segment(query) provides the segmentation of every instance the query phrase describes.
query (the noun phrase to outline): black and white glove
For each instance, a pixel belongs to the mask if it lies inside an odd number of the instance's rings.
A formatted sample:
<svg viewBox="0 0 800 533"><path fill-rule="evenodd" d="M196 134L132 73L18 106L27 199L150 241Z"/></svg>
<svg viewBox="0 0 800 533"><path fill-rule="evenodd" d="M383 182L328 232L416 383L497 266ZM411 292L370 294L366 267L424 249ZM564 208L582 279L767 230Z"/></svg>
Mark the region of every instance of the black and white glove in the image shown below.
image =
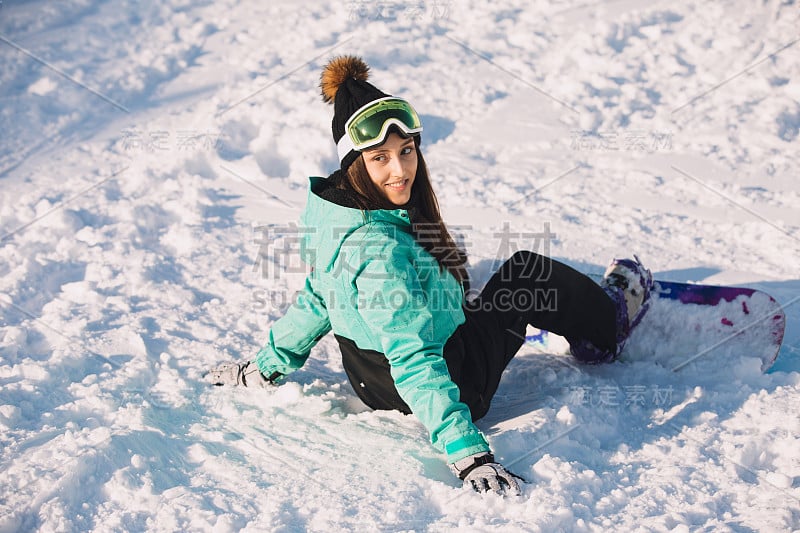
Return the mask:
<svg viewBox="0 0 800 533"><path fill-rule="evenodd" d="M518 495L522 493L517 480L524 481L521 477L514 474L505 469L501 464L495 462L493 455L487 452L482 452L457 461L450 465L451 470L464 482L464 487L470 487L477 492L486 492L491 491L501 495L513 494Z"/></svg>
<svg viewBox="0 0 800 533"><path fill-rule="evenodd" d="M262 374L255 363L251 361L247 361L242 363L225 363L207 372L203 377L208 382L216 386L222 386L267 387L275 384L275 380L283 375L275 371L271 376L267 377Z"/></svg>

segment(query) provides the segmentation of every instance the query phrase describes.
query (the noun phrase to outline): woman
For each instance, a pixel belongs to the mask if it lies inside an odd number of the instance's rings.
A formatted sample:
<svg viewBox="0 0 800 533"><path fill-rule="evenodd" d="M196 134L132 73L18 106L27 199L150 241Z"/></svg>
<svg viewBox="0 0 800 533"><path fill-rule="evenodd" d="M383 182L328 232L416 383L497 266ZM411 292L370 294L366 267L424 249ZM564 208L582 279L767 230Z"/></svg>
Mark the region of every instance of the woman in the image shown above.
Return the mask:
<svg viewBox="0 0 800 533"><path fill-rule="evenodd" d="M464 295L468 288L465 254L457 248L442 220L420 147L421 122L408 101L389 96L367 82L368 66L357 57L345 56L334 58L324 69L321 80L323 99L335 106L332 127L341 167L328 178L311 178L307 205L301 219L305 232L302 251L312 270L288 313L272 325L267 345L249 362L225 364L208 373L207 380L218 385L271 385L304 364L314 344L332 330L339 344L346 373L357 395L370 407L414 413L429 431L434 447L445 453L454 473L475 491L520 492L516 477L495 461L486 440L473 423L487 412L504 369L524 342L527 323L567 337L574 356L584 362L612 361L646 309L652 278L637 260L614 261L608 269L602 287L570 267L531 252L518 252L501 266L478 297L466 303ZM537 302L536 293L552 295L546 306L508 306L508 302Z"/></svg>

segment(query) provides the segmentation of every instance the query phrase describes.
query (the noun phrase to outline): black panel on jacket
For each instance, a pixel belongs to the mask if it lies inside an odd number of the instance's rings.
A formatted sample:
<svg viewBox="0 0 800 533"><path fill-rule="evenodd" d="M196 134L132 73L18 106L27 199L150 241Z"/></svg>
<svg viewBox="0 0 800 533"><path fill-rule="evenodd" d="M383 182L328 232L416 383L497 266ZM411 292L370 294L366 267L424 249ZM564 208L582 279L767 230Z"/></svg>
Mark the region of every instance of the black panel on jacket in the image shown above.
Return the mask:
<svg viewBox="0 0 800 533"><path fill-rule="evenodd" d="M342 354L342 362L346 373L355 392L366 405L377 410L398 410L406 414L411 414L411 410L398 393L393 379L390 373L390 366L386 357L381 353L376 351L361 349L351 340L334 333Z"/></svg>
<svg viewBox="0 0 800 533"><path fill-rule="evenodd" d="M344 369L357 396L370 408L378 410L397 410L410 415L411 410L398 393L390 371L390 365L384 354L373 350L361 349L350 339L334 334L340 348ZM482 418L489 409L492 396L496 390L502 368L493 370L498 379L490 379L485 371L481 371L486 363L477 364L471 359L465 360L466 349L460 332L464 329L461 326L447 342L444 351L444 357L452 380L459 388L461 401L469 407L473 421Z"/></svg>

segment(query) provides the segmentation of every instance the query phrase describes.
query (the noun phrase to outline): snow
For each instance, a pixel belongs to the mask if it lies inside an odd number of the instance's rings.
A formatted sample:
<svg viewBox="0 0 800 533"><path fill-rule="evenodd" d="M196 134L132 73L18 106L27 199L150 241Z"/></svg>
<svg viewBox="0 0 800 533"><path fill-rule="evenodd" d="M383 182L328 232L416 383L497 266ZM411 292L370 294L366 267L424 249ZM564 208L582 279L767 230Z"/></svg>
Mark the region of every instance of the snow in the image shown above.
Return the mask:
<svg viewBox="0 0 800 533"><path fill-rule="evenodd" d="M443 0L419 2L244 2L4 1L0 6L0 130L0 531L279 531L328 530L683 531L800 530L800 303L800 250L798 5L793 1L647 2L627 0L604 3ZM706 372L672 371L680 345L680 321L674 345L659 347L667 361L628 359L611 365L587 367L525 346L509 367L488 417L479 422L499 459L530 482L518 499L462 491L414 417L365 409L348 385L333 337L322 339L305 368L271 391L209 388L199 379L204 370L223 361L252 358L304 277L304 269L264 242L264 228L286 229L304 207L308 175L327 175L337 164L329 127L332 111L318 96L319 69L334 53L360 53L370 65L376 86L412 100L425 121L424 150L446 219L469 248L471 273L478 287L514 249L542 250L586 272L600 273L611 257L637 253L660 279L752 286L771 294L785 306L788 331L774 369L762 375L755 357L702 361Z"/></svg>

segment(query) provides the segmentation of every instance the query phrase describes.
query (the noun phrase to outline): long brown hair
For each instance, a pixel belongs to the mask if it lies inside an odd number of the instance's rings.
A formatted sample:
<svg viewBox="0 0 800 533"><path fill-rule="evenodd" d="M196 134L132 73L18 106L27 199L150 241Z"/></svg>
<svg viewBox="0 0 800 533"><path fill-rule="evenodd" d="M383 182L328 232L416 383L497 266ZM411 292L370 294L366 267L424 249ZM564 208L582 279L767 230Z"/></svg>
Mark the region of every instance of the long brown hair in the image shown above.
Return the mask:
<svg viewBox="0 0 800 533"><path fill-rule="evenodd" d="M414 137L418 161L418 165L409 203L402 207L409 211L415 240L436 259L441 269L447 269L466 289L468 285L468 274L465 266L467 259L466 252L457 246L441 217L438 201L432 187L426 163L419 148L419 137ZM398 209L371 180L362 156L360 155L347 169L346 178L341 185L350 188L355 192L360 209L366 210L381 209Z"/></svg>

